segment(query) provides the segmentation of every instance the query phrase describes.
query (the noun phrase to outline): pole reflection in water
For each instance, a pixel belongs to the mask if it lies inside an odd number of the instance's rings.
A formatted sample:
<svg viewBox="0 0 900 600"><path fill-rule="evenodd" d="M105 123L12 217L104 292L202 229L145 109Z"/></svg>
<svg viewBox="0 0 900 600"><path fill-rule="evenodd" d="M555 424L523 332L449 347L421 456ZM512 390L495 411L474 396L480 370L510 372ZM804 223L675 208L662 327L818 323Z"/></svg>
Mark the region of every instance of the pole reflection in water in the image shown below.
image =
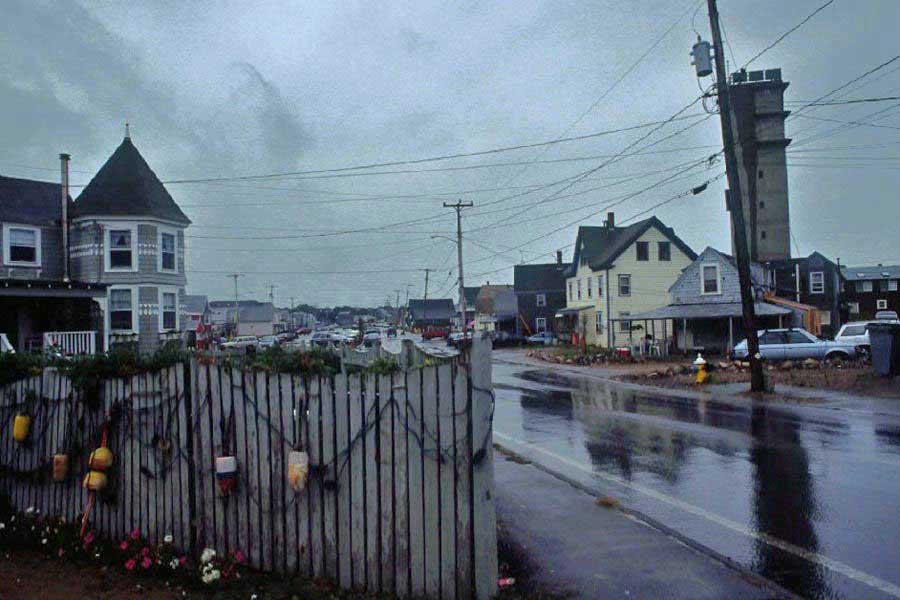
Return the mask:
<svg viewBox="0 0 900 600"><path fill-rule="evenodd" d="M819 544L813 524L817 511L814 482L810 472L809 457L800 440L799 423L795 420L776 418L765 405L755 405L752 410L751 428L753 439L750 456L754 469L755 494L753 504L757 530L812 552L818 552ZM813 598L833 598L826 580L826 575L820 565L757 540L753 570L806 597Z"/></svg>

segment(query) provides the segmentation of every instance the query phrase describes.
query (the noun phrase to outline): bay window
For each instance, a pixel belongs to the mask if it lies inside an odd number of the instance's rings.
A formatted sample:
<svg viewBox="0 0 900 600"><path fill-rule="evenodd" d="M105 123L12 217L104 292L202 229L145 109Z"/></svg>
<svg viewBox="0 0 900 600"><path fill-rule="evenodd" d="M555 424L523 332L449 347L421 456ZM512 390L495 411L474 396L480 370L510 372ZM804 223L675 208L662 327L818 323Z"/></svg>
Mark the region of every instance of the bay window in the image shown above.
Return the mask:
<svg viewBox="0 0 900 600"><path fill-rule="evenodd" d="M161 232L159 241L160 253L160 271L176 271L176 234L169 232Z"/></svg>
<svg viewBox="0 0 900 600"><path fill-rule="evenodd" d="M161 295L160 309L161 321L161 329L167 331L177 329L177 294L174 292L163 292Z"/></svg>
<svg viewBox="0 0 900 600"><path fill-rule="evenodd" d="M131 289L111 289L109 293L109 307L110 331L126 331L131 332L134 328L134 303L135 299Z"/></svg>
<svg viewBox="0 0 900 600"><path fill-rule="evenodd" d="M133 229L119 229L111 228L108 233L107 246L107 270L134 270L134 252L135 233Z"/></svg>

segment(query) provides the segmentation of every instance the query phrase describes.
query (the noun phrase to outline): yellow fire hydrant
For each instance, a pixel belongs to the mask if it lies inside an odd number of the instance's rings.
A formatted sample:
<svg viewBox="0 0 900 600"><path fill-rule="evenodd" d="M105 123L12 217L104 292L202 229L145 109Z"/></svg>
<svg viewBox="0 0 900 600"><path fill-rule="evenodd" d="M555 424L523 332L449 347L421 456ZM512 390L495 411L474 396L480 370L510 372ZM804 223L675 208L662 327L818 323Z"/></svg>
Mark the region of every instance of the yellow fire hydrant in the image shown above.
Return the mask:
<svg viewBox="0 0 900 600"><path fill-rule="evenodd" d="M700 353L698 353L697 357L693 363L697 368L696 380L696 384L706 384L709 378L709 374L707 368L707 363Z"/></svg>

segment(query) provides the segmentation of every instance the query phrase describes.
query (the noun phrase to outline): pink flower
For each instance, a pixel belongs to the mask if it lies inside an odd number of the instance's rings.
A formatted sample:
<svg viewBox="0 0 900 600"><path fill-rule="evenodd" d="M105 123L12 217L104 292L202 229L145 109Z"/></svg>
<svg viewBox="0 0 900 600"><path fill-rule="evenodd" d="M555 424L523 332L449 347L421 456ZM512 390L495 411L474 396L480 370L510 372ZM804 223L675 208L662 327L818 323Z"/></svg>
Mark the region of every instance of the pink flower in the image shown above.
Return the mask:
<svg viewBox="0 0 900 600"><path fill-rule="evenodd" d="M145 556L141 562L141 566L145 569L149 569L152 565L152 560L147 556Z"/></svg>
<svg viewBox="0 0 900 600"><path fill-rule="evenodd" d="M183 566L186 564L187 560L186 556L183 556L178 559L179 565Z"/></svg>
<svg viewBox="0 0 900 600"><path fill-rule="evenodd" d="M140 537L140 533L138 529L136 528L130 532L130 535L131 539L136 540Z"/></svg>
<svg viewBox="0 0 900 600"><path fill-rule="evenodd" d="M243 553L239 550L234 552L234 560L238 563L243 563L245 559L245 557Z"/></svg>
<svg viewBox="0 0 900 600"><path fill-rule="evenodd" d="M133 559L128 559L125 563L124 565L127 570L130 571L134 569L136 565L136 561Z"/></svg>
<svg viewBox="0 0 900 600"><path fill-rule="evenodd" d="M150 551L149 547L144 547L141 551L141 555L144 557L148 557L150 553Z"/></svg>
<svg viewBox="0 0 900 600"><path fill-rule="evenodd" d="M124 551L128 549L129 545L128 541L127 540L123 540L119 546L121 548L119 549Z"/></svg>
<svg viewBox="0 0 900 600"><path fill-rule="evenodd" d="M95 540L96 536L95 532L94 531L90 531L85 535L84 540L85 544L90 544Z"/></svg>
<svg viewBox="0 0 900 600"><path fill-rule="evenodd" d="M58 556L61 557L63 556L65 552L64 549L60 548L58 551Z"/></svg>

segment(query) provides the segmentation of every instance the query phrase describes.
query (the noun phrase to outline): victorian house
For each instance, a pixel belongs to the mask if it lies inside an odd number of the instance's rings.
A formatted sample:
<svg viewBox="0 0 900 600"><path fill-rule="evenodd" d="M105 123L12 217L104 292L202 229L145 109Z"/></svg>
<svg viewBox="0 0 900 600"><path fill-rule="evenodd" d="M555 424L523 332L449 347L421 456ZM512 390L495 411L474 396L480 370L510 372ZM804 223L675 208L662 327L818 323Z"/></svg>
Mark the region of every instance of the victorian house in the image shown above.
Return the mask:
<svg viewBox="0 0 900 600"><path fill-rule="evenodd" d="M68 155L61 155L61 184L0 177L0 220L2 227L3 262L0 268L0 333L6 333L17 350L38 350L52 344L67 354L86 353L124 346L151 353L167 341L179 341L185 283L184 231L190 222L136 148L127 132L124 140L73 203L68 194Z"/></svg>

